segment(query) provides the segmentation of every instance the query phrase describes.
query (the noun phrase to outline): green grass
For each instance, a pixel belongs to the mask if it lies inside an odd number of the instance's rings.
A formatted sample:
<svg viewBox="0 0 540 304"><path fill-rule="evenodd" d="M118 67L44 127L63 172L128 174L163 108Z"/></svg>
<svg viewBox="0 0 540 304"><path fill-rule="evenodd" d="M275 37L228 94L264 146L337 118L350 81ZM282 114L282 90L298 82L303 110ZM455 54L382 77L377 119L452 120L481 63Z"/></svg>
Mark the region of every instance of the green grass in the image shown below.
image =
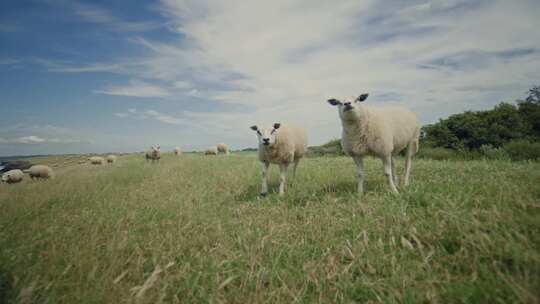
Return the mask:
<svg viewBox="0 0 540 304"><path fill-rule="evenodd" d="M301 162L295 183L284 197L276 195L278 170L271 166L270 188L275 193L260 199L260 166L253 154L215 157L165 155L158 165L146 164L141 155L124 156L113 166L65 165L57 158L57 178L49 181L25 181L19 184L0 185L0 302L51 303L314 303L386 302L415 303L424 302L457 303L539 302L540 276L540 163L493 161L448 161L416 160L413 165L412 185L396 196L391 194L383 176L380 161L372 159L366 161L367 180L363 197L355 195L355 172L352 160L346 157L310 158ZM400 159L398 169L402 172L404 162Z"/></svg>

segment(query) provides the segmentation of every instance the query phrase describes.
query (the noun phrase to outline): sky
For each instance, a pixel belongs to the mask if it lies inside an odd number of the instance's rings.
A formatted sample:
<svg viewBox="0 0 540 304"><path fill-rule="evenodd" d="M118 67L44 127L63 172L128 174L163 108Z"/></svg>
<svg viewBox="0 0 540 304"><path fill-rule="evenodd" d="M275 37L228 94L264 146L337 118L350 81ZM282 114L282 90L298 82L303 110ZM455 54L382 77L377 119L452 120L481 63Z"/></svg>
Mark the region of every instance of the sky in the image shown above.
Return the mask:
<svg viewBox="0 0 540 304"><path fill-rule="evenodd" d="M410 0L354 0L350 1L288 0L261 1L229 0L94 1L80 0L7 0L0 3L0 156L44 154L125 152L141 151L156 143L166 151L178 146L187 151L198 150L223 142L235 149L257 146L256 135L248 128L252 125L268 125L276 122L297 124L306 128L310 145L318 145L341 135L341 127L336 109L328 105L326 100L370 93L367 104L374 106L404 106L415 112L423 125L462 111L488 109L503 101L510 102L526 97L527 90L540 83L540 1L536 0Z"/></svg>

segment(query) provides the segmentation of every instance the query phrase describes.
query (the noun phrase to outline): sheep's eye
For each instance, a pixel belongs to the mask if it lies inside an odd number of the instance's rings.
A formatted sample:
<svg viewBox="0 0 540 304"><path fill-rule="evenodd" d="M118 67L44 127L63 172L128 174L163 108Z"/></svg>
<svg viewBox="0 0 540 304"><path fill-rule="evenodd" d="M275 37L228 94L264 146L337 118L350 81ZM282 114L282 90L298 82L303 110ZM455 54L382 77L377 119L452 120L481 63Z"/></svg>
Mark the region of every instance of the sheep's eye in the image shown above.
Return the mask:
<svg viewBox="0 0 540 304"><path fill-rule="evenodd" d="M258 134L262 136L262 133L258 130L257 129L257 134Z"/></svg>

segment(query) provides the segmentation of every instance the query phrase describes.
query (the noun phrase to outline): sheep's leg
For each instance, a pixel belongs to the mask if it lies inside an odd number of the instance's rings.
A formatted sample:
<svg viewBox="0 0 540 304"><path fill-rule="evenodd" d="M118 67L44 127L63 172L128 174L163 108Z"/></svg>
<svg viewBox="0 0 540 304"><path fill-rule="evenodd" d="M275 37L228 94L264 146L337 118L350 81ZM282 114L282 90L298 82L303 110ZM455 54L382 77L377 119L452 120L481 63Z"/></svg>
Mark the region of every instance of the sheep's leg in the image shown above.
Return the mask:
<svg viewBox="0 0 540 304"><path fill-rule="evenodd" d="M392 156L391 159L392 176L393 176L394 183L397 187L399 185L397 173L396 171L395 158L396 157Z"/></svg>
<svg viewBox="0 0 540 304"><path fill-rule="evenodd" d="M384 170L384 173L387 178L392 192L397 193L399 193L394 183L392 175L392 168L391 159L391 155L387 155L382 158Z"/></svg>
<svg viewBox="0 0 540 304"><path fill-rule="evenodd" d="M264 196L266 195L268 191L267 176L269 166L269 162L262 162L262 186L261 195Z"/></svg>
<svg viewBox="0 0 540 304"><path fill-rule="evenodd" d="M405 165L405 169L404 186L408 186L409 184L410 175L411 169L411 165L413 153L413 149L415 149L415 143L413 142L411 142L408 147L407 149Z"/></svg>
<svg viewBox="0 0 540 304"><path fill-rule="evenodd" d="M300 159L295 159L297 160L294 160L293 168L293 172L292 183L294 183L297 169Z"/></svg>
<svg viewBox="0 0 540 304"><path fill-rule="evenodd" d="M357 169L357 177L358 181L357 190L359 194L363 193L364 173L363 164L363 160L361 157L357 156L353 156L353 159L356 165Z"/></svg>
<svg viewBox="0 0 540 304"><path fill-rule="evenodd" d="M285 191L287 174L288 168L289 163L282 163L284 164L280 164L280 177L279 194L282 195L283 195Z"/></svg>

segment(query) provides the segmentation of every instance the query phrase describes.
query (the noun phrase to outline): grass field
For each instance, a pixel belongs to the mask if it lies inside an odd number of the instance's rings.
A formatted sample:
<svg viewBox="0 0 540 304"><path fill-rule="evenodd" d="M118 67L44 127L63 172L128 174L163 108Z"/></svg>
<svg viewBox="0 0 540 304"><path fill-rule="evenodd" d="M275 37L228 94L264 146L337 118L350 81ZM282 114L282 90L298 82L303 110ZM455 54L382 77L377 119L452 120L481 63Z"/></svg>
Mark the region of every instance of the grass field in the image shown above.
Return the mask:
<svg viewBox="0 0 540 304"><path fill-rule="evenodd" d="M38 162L55 164L58 178L48 181L25 181L19 184L0 185L0 302L43 303L321 303L384 302L493 303L508 302L539 303L540 296L540 163L493 161L448 161L416 160L413 165L412 186L396 196L389 193L379 160L370 159L366 161L367 180L363 197L355 195L355 172L352 160L346 157L308 158L301 163L295 183L283 198L274 193L259 199L260 167L254 154L216 157L165 155L158 165L146 164L141 155L124 156L113 166L92 166L71 160L41 158ZM270 188L275 192L277 188L278 169L272 165ZM403 163L401 159L398 168L402 173Z"/></svg>

